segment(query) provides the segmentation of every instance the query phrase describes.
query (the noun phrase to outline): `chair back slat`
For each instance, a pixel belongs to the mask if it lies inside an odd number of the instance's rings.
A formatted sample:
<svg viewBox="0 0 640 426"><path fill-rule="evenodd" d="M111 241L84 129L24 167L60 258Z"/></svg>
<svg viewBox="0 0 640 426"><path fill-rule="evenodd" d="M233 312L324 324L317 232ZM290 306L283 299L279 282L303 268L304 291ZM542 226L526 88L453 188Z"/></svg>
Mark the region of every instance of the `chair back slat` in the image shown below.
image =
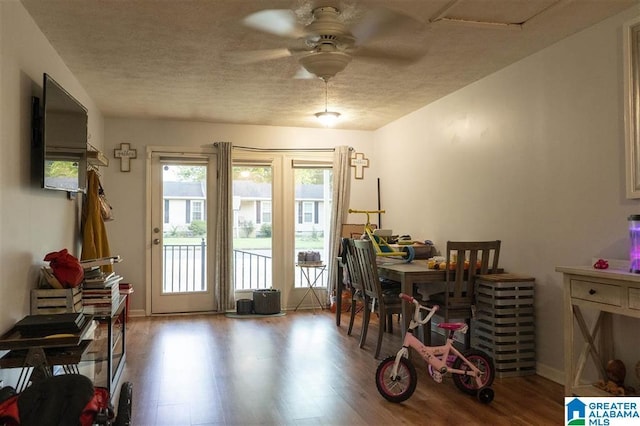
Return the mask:
<svg viewBox="0 0 640 426"><path fill-rule="evenodd" d="M354 241L352 238L343 238L343 249L346 260L346 267L351 287L355 290L363 291L364 287L361 275L360 270L356 257Z"/></svg>
<svg viewBox="0 0 640 426"><path fill-rule="evenodd" d="M355 251L356 257L359 267L365 294L369 297L374 298L379 300L382 295L382 291L377 269L376 256L373 247L372 242L368 240L354 240Z"/></svg>
<svg viewBox="0 0 640 426"><path fill-rule="evenodd" d="M477 275L496 273L498 268L501 240L492 241L477 241L465 242L451 241L447 242L446 261L447 268L446 277L448 295L446 304L450 308L469 308L474 301L475 279ZM454 268L452 262L456 262Z"/></svg>
<svg viewBox="0 0 640 426"><path fill-rule="evenodd" d="M363 327L368 326L370 316L370 312L377 312L379 320L377 344L374 357L377 358L380 354L383 337L385 330L392 331L392 314L402 314L402 305L401 300L397 297L390 297L383 294L382 288L378 273L377 257L371 240L354 240L355 252L357 261L360 268L360 273L364 287L365 301L367 309L363 317ZM363 331L361 341L361 347L363 347L367 331Z"/></svg>

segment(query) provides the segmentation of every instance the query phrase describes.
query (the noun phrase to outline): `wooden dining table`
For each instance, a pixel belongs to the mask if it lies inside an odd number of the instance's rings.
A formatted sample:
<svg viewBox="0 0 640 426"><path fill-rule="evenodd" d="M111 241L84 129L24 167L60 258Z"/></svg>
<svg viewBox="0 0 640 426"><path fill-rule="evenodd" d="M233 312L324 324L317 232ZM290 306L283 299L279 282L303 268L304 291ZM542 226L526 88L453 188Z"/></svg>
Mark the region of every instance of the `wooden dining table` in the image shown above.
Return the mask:
<svg viewBox="0 0 640 426"><path fill-rule="evenodd" d="M414 295L414 285L419 284L429 284L442 283L446 282L446 271L443 269L429 269L424 262L416 261L410 263L394 261L389 261L389 259L384 259L378 265L378 273L380 278L396 281L401 283L401 292L410 295ZM403 329L407 331L413 310L411 304L407 303L402 303L402 316L404 324ZM430 334L426 333L427 341Z"/></svg>
<svg viewBox="0 0 640 426"><path fill-rule="evenodd" d="M406 294L413 295L414 284L443 283L446 281L446 271L443 269L429 269L425 261L420 260L409 263L399 260L388 258L378 258L378 273L380 278L396 281L401 283L401 291ZM336 325L340 326L340 320L342 309L341 296L344 286L342 276L342 268L338 267L338 273L336 297ZM404 323L404 330L408 329L412 308L409 303L403 303L402 308L402 315Z"/></svg>

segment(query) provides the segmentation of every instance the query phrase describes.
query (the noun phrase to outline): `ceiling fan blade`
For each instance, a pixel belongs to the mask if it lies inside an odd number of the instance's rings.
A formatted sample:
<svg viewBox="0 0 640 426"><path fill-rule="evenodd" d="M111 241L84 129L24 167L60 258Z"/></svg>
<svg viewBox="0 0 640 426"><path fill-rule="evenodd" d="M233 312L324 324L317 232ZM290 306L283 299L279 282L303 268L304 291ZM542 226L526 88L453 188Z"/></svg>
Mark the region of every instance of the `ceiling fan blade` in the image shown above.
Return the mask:
<svg viewBox="0 0 640 426"><path fill-rule="evenodd" d="M268 49L248 51L227 52L224 56L231 62L238 64L246 64L277 59L292 56L292 52L286 48L278 48L274 49Z"/></svg>
<svg viewBox="0 0 640 426"><path fill-rule="evenodd" d="M395 28L401 28L406 25L418 23L421 22L410 16L392 10L384 7L378 7L369 10L364 14L363 18L356 22L350 29L351 33L355 36L356 40L355 45L360 46L376 36Z"/></svg>
<svg viewBox="0 0 640 426"><path fill-rule="evenodd" d="M304 27L298 22L295 14L292 10L282 9L271 9L269 10L264 10L251 14L243 19L244 25L260 31L285 37L294 38L300 38L305 36Z"/></svg>
<svg viewBox="0 0 640 426"><path fill-rule="evenodd" d="M399 65L409 65L416 62L425 56L426 52L410 51L400 49L391 51L387 49L382 49L367 47L358 47L352 54L355 58L366 60L373 60L378 61L393 62Z"/></svg>

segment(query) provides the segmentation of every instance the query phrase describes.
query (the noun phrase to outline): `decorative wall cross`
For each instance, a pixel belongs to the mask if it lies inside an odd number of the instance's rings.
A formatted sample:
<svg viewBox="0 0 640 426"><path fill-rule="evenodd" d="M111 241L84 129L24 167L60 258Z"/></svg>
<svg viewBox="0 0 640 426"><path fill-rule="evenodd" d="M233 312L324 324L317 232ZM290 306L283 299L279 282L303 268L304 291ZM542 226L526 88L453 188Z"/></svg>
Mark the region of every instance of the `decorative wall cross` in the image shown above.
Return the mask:
<svg viewBox="0 0 640 426"><path fill-rule="evenodd" d="M114 149L114 157L120 159L120 170L123 172L130 172L130 160L137 158L137 150L130 148L130 143L121 143L119 149Z"/></svg>
<svg viewBox="0 0 640 426"><path fill-rule="evenodd" d="M355 179L363 179L364 175L364 168L369 166L369 159L365 158L363 153L355 153L355 156L351 158L350 163L351 167L355 167Z"/></svg>

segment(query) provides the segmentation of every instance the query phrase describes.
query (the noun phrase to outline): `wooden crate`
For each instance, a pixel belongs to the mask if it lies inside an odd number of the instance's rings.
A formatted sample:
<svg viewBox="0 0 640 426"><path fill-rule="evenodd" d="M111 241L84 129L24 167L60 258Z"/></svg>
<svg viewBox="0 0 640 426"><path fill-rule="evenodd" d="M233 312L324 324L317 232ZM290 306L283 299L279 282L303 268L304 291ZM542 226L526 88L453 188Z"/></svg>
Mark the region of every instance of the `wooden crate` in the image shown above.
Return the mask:
<svg viewBox="0 0 640 426"><path fill-rule="evenodd" d="M471 346L484 351L493 358L497 378L535 374L536 365L535 348L534 287L534 278L511 274L494 274L479 276L476 282L476 299L477 303L476 315L471 324Z"/></svg>
<svg viewBox="0 0 640 426"><path fill-rule="evenodd" d="M80 287L68 289L37 289L31 290L31 314L49 314L62 313L83 312L82 295Z"/></svg>
<svg viewBox="0 0 640 426"><path fill-rule="evenodd" d="M482 275L477 277L476 286L476 300L478 305L487 305L494 309L498 309L505 313L504 309L521 309L534 306L534 278L513 274L504 274L500 274Z"/></svg>
<svg viewBox="0 0 640 426"><path fill-rule="evenodd" d="M493 358L497 378L536 374L535 336L533 327L518 331L514 331L513 328L503 329L501 327L493 328L486 328L484 323L479 324L475 319L472 324L471 346L485 352Z"/></svg>
<svg viewBox="0 0 640 426"><path fill-rule="evenodd" d="M492 327L476 320L472 320L471 325L472 334L471 335L472 339L475 338L496 346L501 345L524 343L535 341L535 329L534 325L521 327Z"/></svg>
<svg viewBox="0 0 640 426"><path fill-rule="evenodd" d="M530 331L533 332L535 328L533 311L527 314L519 313L511 315L496 315L491 312L483 311L476 311L476 319L480 327L484 329L496 329L503 333L517 332L518 333Z"/></svg>

